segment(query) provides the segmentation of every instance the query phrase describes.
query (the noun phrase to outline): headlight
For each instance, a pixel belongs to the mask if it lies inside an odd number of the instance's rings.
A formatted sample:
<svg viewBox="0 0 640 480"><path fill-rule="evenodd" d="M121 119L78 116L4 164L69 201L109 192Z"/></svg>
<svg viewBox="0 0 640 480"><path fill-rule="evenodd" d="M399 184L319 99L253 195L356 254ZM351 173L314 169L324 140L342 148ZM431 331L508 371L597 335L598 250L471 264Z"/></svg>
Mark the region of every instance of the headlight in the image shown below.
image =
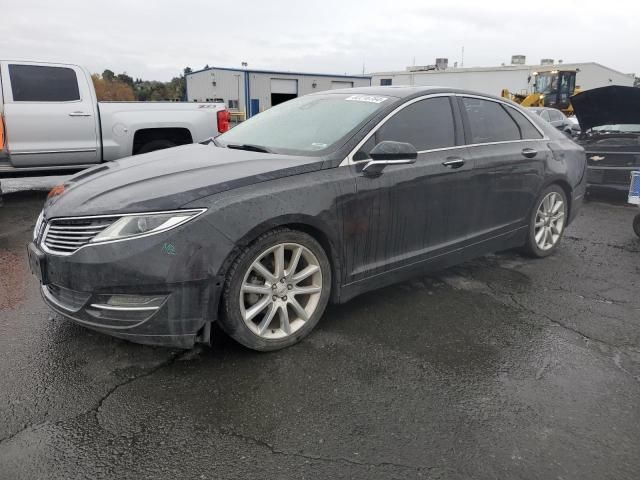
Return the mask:
<svg viewBox="0 0 640 480"><path fill-rule="evenodd" d="M43 215L44 211L41 211L38 217L34 228L33 235L33 241L35 242L37 239L39 235L42 226L43 220Z"/></svg>
<svg viewBox="0 0 640 480"><path fill-rule="evenodd" d="M120 218L93 238L92 243L109 241L148 235L163 232L181 225L203 213L204 209L198 210L190 210L161 213L154 213L134 215L127 215Z"/></svg>

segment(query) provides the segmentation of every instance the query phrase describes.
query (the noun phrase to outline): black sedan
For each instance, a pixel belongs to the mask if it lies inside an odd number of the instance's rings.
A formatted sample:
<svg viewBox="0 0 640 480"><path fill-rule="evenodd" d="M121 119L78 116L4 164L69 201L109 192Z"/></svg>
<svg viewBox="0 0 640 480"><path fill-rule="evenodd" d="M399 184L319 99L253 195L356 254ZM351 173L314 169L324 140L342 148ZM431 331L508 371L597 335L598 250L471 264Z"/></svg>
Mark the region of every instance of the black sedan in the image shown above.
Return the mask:
<svg viewBox="0 0 640 480"><path fill-rule="evenodd" d="M494 251L520 247L536 258L547 256L557 248L567 224L576 216L585 192L585 151L552 127L507 100L471 92L439 88L373 87L324 92L298 98L267 110L208 142L165 150L107 163L84 171L51 191L28 249L32 271L40 277L44 301L59 314L89 328L137 342L185 347L209 341L212 321L245 346L258 350L275 350L297 342L316 326L329 301L342 303L358 294Z"/></svg>

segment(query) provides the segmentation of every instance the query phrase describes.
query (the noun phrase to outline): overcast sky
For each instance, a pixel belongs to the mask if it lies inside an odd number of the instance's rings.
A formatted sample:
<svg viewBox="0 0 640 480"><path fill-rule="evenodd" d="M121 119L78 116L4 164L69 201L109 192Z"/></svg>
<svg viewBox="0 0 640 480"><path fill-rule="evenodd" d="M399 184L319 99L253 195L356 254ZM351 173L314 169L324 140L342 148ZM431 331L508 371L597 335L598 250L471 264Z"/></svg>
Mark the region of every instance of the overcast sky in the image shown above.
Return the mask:
<svg viewBox="0 0 640 480"><path fill-rule="evenodd" d="M491 66L510 61L511 54L524 54L531 65L543 58L563 59L565 63L595 61L626 73L640 73L638 22L640 18L640 1L540 0L529 2L518 1L344 0L303 1L299 0L244 1L240 0L163 0L129 1L61 0L56 1L0 0L0 58L60 61L85 65L93 72L101 72L106 68L146 79L168 80L189 66L196 70L206 65L237 67L245 60L253 68L335 73L356 73L369 72L402 69L414 62L418 65L433 64L436 57L448 57L451 65L462 61L461 50L464 45L464 66Z"/></svg>

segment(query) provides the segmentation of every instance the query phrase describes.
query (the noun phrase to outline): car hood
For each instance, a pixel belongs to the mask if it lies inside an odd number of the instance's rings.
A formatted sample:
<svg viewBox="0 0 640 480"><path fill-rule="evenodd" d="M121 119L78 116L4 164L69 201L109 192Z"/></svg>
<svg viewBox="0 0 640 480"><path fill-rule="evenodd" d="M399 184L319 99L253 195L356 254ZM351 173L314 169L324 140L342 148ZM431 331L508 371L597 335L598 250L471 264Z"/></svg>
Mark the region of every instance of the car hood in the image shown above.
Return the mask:
<svg viewBox="0 0 640 480"><path fill-rule="evenodd" d="M571 98L571 102L583 132L597 126L619 124L640 124L640 88L620 86L609 86L588 90L577 94Z"/></svg>
<svg viewBox="0 0 640 480"><path fill-rule="evenodd" d="M54 217L154 211L177 209L200 198L228 190L279 178L319 170L324 162L319 157L304 157L262 153L216 147L211 144L195 144L158 151L105 163L79 173L64 183L64 189L58 187L52 191L45 206L46 218Z"/></svg>

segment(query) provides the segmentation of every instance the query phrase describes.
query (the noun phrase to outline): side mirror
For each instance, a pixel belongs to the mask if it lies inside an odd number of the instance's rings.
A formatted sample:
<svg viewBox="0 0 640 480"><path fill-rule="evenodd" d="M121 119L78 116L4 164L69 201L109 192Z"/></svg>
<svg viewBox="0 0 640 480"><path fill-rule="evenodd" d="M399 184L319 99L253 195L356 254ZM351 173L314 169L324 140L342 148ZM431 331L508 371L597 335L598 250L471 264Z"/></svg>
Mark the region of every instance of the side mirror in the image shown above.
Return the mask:
<svg viewBox="0 0 640 480"><path fill-rule="evenodd" d="M415 163L418 155L416 148L412 145L408 143L391 141L383 141L378 144L370 151L369 155L371 159L363 168L362 172L368 175L379 175L387 165L393 165L410 164Z"/></svg>

